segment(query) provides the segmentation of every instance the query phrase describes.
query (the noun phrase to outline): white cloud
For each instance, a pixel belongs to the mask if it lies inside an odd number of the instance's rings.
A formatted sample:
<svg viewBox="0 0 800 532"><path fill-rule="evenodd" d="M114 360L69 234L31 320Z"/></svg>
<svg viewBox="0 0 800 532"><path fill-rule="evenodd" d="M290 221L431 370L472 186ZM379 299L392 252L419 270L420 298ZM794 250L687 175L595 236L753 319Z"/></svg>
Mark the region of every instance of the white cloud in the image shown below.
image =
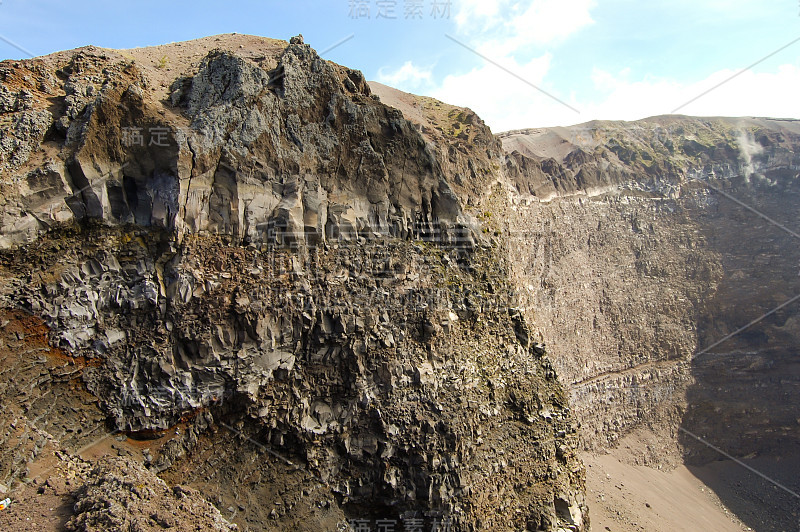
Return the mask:
<svg viewBox="0 0 800 532"><path fill-rule="evenodd" d="M378 72L378 81L387 85L394 87L402 88L409 91L417 89L421 87L429 87L432 82L432 67L421 67L414 65L412 61L407 61L398 69L392 71L384 67L380 68Z"/></svg>
<svg viewBox="0 0 800 532"><path fill-rule="evenodd" d="M596 0L461 0L455 13L456 33L460 40L525 80L528 84L476 56L475 61L480 65L467 72L448 75L440 81L431 67L422 67L409 61L395 71L380 69L378 80L400 89L430 95L448 103L473 108L496 132L511 129L575 124L596 119L617 120L633 120L669 113L681 106L677 113L700 116L763 116L800 118L800 100L796 96L800 81L800 63L782 65L767 73L745 72L701 97L697 97L736 74L736 70L721 69L702 79L682 80L635 73L630 68L614 71L594 69L584 85L569 93L569 88L555 87L549 74L553 57L551 49L593 23L592 12ZM726 5L745 13L759 4L753 0L732 0L734 4L726 4L720 0L710 0L713 5L706 10L721 9ZM569 104L564 105L537 90L531 84ZM688 4L697 0L675 0Z"/></svg>
<svg viewBox="0 0 800 532"><path fill-rule="evenodd" d="M496 131L510 128L509 124L524 120L534 125L540 117L532 102L540 100L541 94L529 85L513 77L491 64L486 64L463 75L449 75L430 94L434 97L448 103L473 108ZM533 85L542 86L552 58L549 53L521 64L511 59L505 59L501 64Z"/></svg>
<svg viewBox="0 0 800 532"><path fill-rule="evenodd" d="M532 46L542 46L558 44L581 29L594 23L590 13L595 4L594 0L464 0L459 5L455 18L459 34L463 36L482 53L495 57L502 57L519 53L524 53Z"/></svg>
<svg viewBox="0 0 800 532"><path fill-rule="evenodd" d="M671 79L646 76L641 79L631 79L631 69L625 69L616 74L597 69L593 71L591 78L593 89L591 99L578 98L574 93L566 96L552 93L581 112L579 114L489 63L463 74L446 76L440 84L434 84L428 76L414 77L413 73L421 70L409 63L398 71L397 78L424 79L424 93L451 104L469 107L479 114L495 132L530 127L565 126L597 119L608 120L633 120L669 113L735 74L734 70L721 70L700 81L684 83ZM677 113L699 116L758 116L800 118L800 101L796 96L800 81L800 66L784 65L771 73L746 72L680 109ZM507 58L500 64L543 90L551 90L546 81L552 57L549 53L524 63ZM402 89L409 90L408 84L393 84Z"/></svg>
<svg viewBox="0 0 800 532"><path fill-rule="evenodd" d="M554 89L547 86L546 79L553 56L548 50L593 23L591 12L596 5L596 0L461 0L458 5L455 17L457 33L461 41L515 74L516 78L496 66L476 58L482 65L462 74L447 75L441 83L430 86L427 93L448 103L470 107L481 115L496 130L509 129L523 123L535 124L561 117L561 111L554 113L550 111L553 105L572 114L574 123L577 114L537 90L534 86L555 95Z"/></svg>
<svg viewBox="0 0 800 532"><path fill-rule="evenodd" d="M615 75L599 70L594 71L592 79L601 97L593 103L587 102L581 109L588 119L620 119L629 120L670 113L678 107L677 113L699 116L747 116L800 117L800 101L796 96L800 81L800 68L793 65L781 65L775 72L765 73L746 72L728 81L738 71L730 70L721 70L700 81L688 83L680 83L674 80L649 77L634 81L628 80L628 72ZM700 95L713 88L708 94Z"/></svg>
<svg viewBox="0 0 800 532"><path fill-rule="evenodd" d="M511 19L510 24L516 36L523 42L546 43L558 42L586 27L594 23L590 11L595 4L594 0L538 0L531 3L529 7Z"/></svg>
<svg viewBox="0 0 800 532"><path fill-rule="evenodd" d="M491 117L495 128L506 128L508 124L530 119L531 124L541 119L542 98L548 99L530 85L543 86L553 55L545 50L562 42L567 38L594 22L590 14L596 0L462 0L454 6L455 11L456 33L460 41L527 81L527 84L475 56L482 65L462 74L448 75L439 83L434 82L432 68L421 67L409 61L393 71L385 66L378 71L378 81L409 92L423 92L455 105L470 106L486 119Z"/></svg>
<svg viewBox="0 0 800 532"><path fill-rule="evenodd" d="M502 22L502 18L500 18L501 4L507 4L508 2L504 0L461 0L458 4L455 19L459 29L463 31L471 31L479 28L488 29L496 26Z"/></svg>

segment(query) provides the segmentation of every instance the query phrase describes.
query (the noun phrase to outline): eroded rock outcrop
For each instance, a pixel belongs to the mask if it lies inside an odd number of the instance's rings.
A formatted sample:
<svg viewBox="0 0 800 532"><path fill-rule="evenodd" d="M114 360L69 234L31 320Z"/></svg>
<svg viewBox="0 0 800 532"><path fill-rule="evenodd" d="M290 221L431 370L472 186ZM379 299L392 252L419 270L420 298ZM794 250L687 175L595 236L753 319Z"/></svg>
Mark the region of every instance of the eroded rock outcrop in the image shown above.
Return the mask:
<svg viewBox="0 0 800 532"><path fill-rule="evenodd" d="M606 448L631 431L647 428L654 439L639 461L659 462L677 446L692 461L710 460L710 451L679 436L679 428L700 434L726 434L727 426L751 427L725 437L724 448L741 457L753 452L790 456L797 442L794 353L798 335L796 313L786 302L798 292L791 212L797 203L800 131L792 121L662 117L634 123L601 123L494 135L472 111L365 82L361 73L324 61L299 37L288 43L244 36L223 36L147 50L117 52L92 48L1 65L0 113L8 126L0 138L2 303L16 336L7 336L5 390L22 395L21 405L2 418L4 438L15 443L0 455L5 484L25 476L27 464L52 448L77 450L87 437L49 419L58 415L101 431L101 418L130 435L162 442L143 457L165 479L194 486L236 523L269 530L335 529L359 522L451 522L455 530L586 530L588 525L578 447ZM46 324L50 344L35 364L22 363L12 352L37 353L45 330L38 321L35 348L18 324L33 319ZM28 376L42 388L10 382L15 374ZM57 412L49 390L72 406ZM768 312L751 330L737 330Z"/></svg>
<svg viewBox="0 0 800 532"><path fill-rule="evenodd" d="M222 431L241 438L212 462L237 462L240 445L253 443L304 467L305 481L287 482L279 497L310 512L315 527L336 527L342 519L449 520L454 530L586 530L588 525L576 428L564 391L544 350L534 342L517 304L502 240L478 220L500 151L498 142L473 112L453 115L458 132L427 133L373 96L361 73L324 61L298 38L288 45L265 40L254 54L202 44L174 76L129 54L91 48L4 66L6 88L32 91L32 109L55 97L51 122L42 132L18 133L3 159L16 167L3 182L3 303L43 318L53 343L71 356L90 361L80 371L80 384L95 397L114 428L139 437L159 437L181 426L146 462L166 477L183 469L200 488L218 474L217 501L245 496L239 474L289 479L280 459L264 470L256 458L222 474L194 461ZM247 524L267 529L297 528L296 514L276 505L270 512L241 510ZM127 516L82 511L75 524ZM6 113L18 122L26 111L15 102ZM250 483L251 495L268 487ZM100 495L88 487L87 502Z"/></svg>

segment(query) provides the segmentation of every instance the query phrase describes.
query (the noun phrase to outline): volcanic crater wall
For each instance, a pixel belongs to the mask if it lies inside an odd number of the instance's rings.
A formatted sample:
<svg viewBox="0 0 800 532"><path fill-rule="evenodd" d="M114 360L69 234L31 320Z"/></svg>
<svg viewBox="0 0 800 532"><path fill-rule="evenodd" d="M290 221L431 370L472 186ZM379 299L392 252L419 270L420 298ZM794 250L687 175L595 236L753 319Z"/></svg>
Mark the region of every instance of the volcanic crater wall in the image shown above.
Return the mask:
<svg viewBox="0 0 800 532"><path fill-rule="evenodd" d="M582 467L575 450L608 447L630 432L645 428L657 436L641 460L659 463L678 442L689 461L708 462L714 453L678 432L720 436L719 444L736 455L794 456L797 444L797 311L790 299L800 291L796 269L800 259L791 231L798 194L800 128L792 121L664 117L633 123L603 123L493 135L474 112L368 85L360 73L323 60L299 38L290 43L262 40L244 50L238 38L203 42L182 55L174 73L143 60L136 52L88 48L27 61L0 63L0 193L1 298L7 315L38 317L48 326L50 343L77 362L74 370L46 370L61 398L86 393L94 400L63 416L97 426L105 415L114 427L142 437L190 422L190 428L147 462L165 478L188 478L199 489L223 490L217 502L259 496L286 502L268 509L242 509L241 523L268 529L336 527L346 519L452 519L456 530L587 530ZM30 431L54 406L15 384L27 406L1 418L7 442L29 410L25 437L0 456L6 483L25 476L24 465L56 441L76 450L86 440L54 424ZM297 471L242 450L249 441L302 462L306 478L287 481ZM303 526L294 508L312 508ZM218 435L232 429L236 442Z"/></svg>
<svg viewBox="0 0 800 532"><path fill-rule="evenodd" d="M165 73L124 53L89 48L30 61L3 63L3 139L2 265L4 306L39 316L50 329L50 341L70 356L90 361L74 376L115 428L139 437L159 435L181 423L191 426L147 463L167 478L188 464L226 429L302 463L312 483L331 494L322 507L307 483L286 483L282 495L317 511L307 528L331 526L331 519L448 519L455 530L588 528L576 424L556 372L519 313L500 233L478 220L501 148L477 117L465 113L462 136L433 138L373 96L361 73L324 61L299 38L288 44L265 43L255 56L224 49L203 49L167 87L156 83ZM270 513L249 512L243 517L249 525L269 529L291 529L297 516L277 504ZM240 478L232 473L218 490L242 495ZM228 461L241 459L227 442L221 451ZM268 469L271 479L284 474L278 460ZM214 475L190 477L201 487ZM9 435L17 421L2 419ZM251 496L265 487L248 483ZM239 470L255 474L254 461Z"/></svg>
<svg viewBox="0 0 800 532"><path fill-rule="evenodd" d="M634 429L645 427L659 434L644 461L660 462L666 455L664 442L680 441L693 464L720 458L717 453L677 431L681 428L709 438L735 456L757 454L788 456L795 454L798 436L795 355L798 341L797 306L790 303L800 290L797 274L796 213L798 194L798 130L797 121L661 117L633 123L596 122L574 127L512 132L500 135L508 154L509 195L516 205L500 214L509 220L510 237L520 243L511 247L515 279L529 319L554 354L554 361L582 425L583 445L588 448L606 447Z"/></svg>

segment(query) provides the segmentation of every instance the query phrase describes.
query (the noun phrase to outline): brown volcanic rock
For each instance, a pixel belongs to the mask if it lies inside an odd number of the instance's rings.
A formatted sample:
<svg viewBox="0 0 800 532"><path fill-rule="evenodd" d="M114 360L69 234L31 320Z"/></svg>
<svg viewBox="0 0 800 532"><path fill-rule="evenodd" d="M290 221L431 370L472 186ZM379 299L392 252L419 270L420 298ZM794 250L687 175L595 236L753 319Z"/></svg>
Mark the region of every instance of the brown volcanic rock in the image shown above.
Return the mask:
<svg viewBox="0 0 800 532"><path fill-rule="evenodd" d="M161 438L146 462L165 477L197 487L242 525L271 529L336 527L348 519L453 519L457 530L587 529L583 471L574 449L607 447L633 430L647 442L633 460L672 464L678 447L694 461L709 461L712 452L676 434L677 427L721 438L720 445L739 456L760 453L792 457L798 440L793 357L798 338L796 310L787 306L709 354L698 352L797 294L797 248L791 236L717 192L722 190L791 229L798 195L800 128L795 121L670 117L493 134L472 111L366 82L359 72L322 60L300 37L290 43L249 36L227 35L145 49L118 51L90 48L1 65L0 118L6 126L0 138L3 304L42 317L53 343L84 362L75 373L118 427ZM4 431L27 430L21 444L2 454L4 479L13 484L45 447L75 450L83 440L55 428L62 417L35 387L26 391L31 409L3 418ZM11 356L5 380L16 371L52 373L45 360L33 366ZM238 504L253 497L277 501L268 508ZM58 438L28 428L44 419ZM94 404L72 413L98 421ZM156 488L154 504L175 502ZM55 387L76 405L74 388ZM790 526L769 516L758 526ZM25 336L6 339L8 346L26 345ZM173 438L164 431L188 423ZM549 345L552 363L536 340ZM749 427L732 435L728 426Z"/></svg>
<svg viewBox="0 0 800 532"><path fill-rule="evenodd" d="M33 102L51 102L44 144L38 128L16 134L4 156L16 170L3 176L2 274L8 281L2 302L42 317L50 328L51 341L69 353L93 361L79 375L116 427L160 442L144 456L150 467L182 483L181 475L227 511L226 502L276 494L300 511L247 509L225 514L244 525L279 530L294 527L299 514L324 527L348 519L451 519L455 530L588 529L581 464L576 454L578 435L566 398L545 352L534 343L517 306L501 241L477 221L499 170L500 144L473 112L451 108L433 113L434 131L420 130L397 110L380 103L359 72L326 62L298 39L289 44L243 36L225 36L158 48L116 52L92 48L6 65L7 79L52 78L50 99L34 92ZM143 513L121 514L115 505L131 491L113 465L83 492L75 527L105 520L149 526ZM280 462L240 461L242 444L285 457L308 473L305 481L291 480ZM175 503L156 480L141 478L151 503L166 510ZM26 120L28 96L6 97L9 120ZM230 426L250 440L220 439ZM110 497L100 493L103 480L121 488ZM143 142L130 141L135 131L144 134ZM247 478L270 478L265 487ZM208 441L220 443L209 457Z"/></svg>
<svg viewBox="0 0 800 532"><path fill-rule="evenodd" d="M795 464L800 453L796 356L800 333L797 303L787 305L800 291L796 217L800 164L800 121L753 118L699 118L667 116L630 123L596 122L572 127L500 133L512 167L508 173L515 206L500 212L517 244L511 246L511 262L529 320L547 344L582 427L583 444L588 449L608 448L628 433L652 432L630 460L667 466L682 458L698 465L722 459L722 455L688 435L698 435L737 458L763 460L753 465L768 470L771 477L797 491L796 472L790 467L776 467L769 462ZM733 485L709 476L709 484L747 525L757 529L790 529L796 526L797 502L765 483L752 487L756 479ZM557 170L541 171L546 164Z"/></svg>
<svg viewBox="0 0 800 532"><path fill-rule="evenodd" d="M672 463L662 455L678 444L695 461L709 461L710 451L675 435L676 428L721 436L724 448L741 456L759 452L791 456L797 440L793 353L798 337L796 312L787 306L712 354L694 355L797 293L797 249L790 236L749 212L733 210L715 186L789 228L797 201L798 125L792 121L658 117L634 123L606 122L494 135L472 111L369 83L357 72L323 60L298 37L289 43L249 36L227 35L145 49L114 51L89 47L33 60L1 63L0 136L3 304L43 318L52 342L83 363L54 387L75 406L79 383L94 394L91 404L57 413L46 394L52 368L7 356L6 389L18 394L13 372L44 376L42 389L24 389L30 407L3 418L6 435L22 430L21 444L2 453L3 477L12 486L47 448L76 450L83 441L58 424L65 415L98 421L97 399L116 427L161 438L146 462L166 478L193 484L243 525L277 530L297 527L301 515L320 529L351 519L453 518L457 530L588 529L582 468L574 449L609 446L630 431L653 430L637 461ZM281 500L281 505L240 510L237 501L253 497ZM264 450L291 458L290 463L258 460ZM33 353L22 335L5 341ZM175 502L155 487L153 504ZM101 496L93 487L85 492L87 502ZM551 361L535 339L550 345ZM119 470L99 474L112 482ZM732 435L728 426L750 427Z"/></svg>
<svg viewBox="0 0 800 532"><path fill-rule="evenodd" d="M3 144L2 160L17 177L6 174L5 219L0 235L0 246L24 242L54 223L92 216L111 222L161 226L181 232L213 231L249 242L269 242L268 227L279 226L284 233L315 239L335 234L351 235L379 233L402 237L435 220L446 239L449 232L475 225L459 203L482 193L482 184L487 178L486 159L470 159L463 142L441 147L426 141L398 112L373 100L361 73L322 60L307 44L292 44L280 50L268 39L261 57L215 48L198 57L196 50L217 42L204 40L185 45L196 53L179 55L182 74L170 84L169 99L158 99L166 78L162 69L129 58L143 55L89 48L5 67L7 80L25 79L25 105L6 105L5 119L14 125ZM30 153L41 145L47 132L46 150L35 158ZM32 91L43 84L54 97ZM170 58L173 44L161 50ZM201 210L210 203L212 213Z"/></svg>
<svg viewBox="0 0 800 532"><path fill-rule="evenodd" d="M171 489L158 477L134 461L117 458L108 458L99 462L89 474L87 481L76 493L75 514L66 524L66 530L88 532L114 530L125 530L147 532L167 529L181 532L198 531L230 531L239 529L225 520L216 508L203 498L201 494L189 488L177 486Z"/></svg>

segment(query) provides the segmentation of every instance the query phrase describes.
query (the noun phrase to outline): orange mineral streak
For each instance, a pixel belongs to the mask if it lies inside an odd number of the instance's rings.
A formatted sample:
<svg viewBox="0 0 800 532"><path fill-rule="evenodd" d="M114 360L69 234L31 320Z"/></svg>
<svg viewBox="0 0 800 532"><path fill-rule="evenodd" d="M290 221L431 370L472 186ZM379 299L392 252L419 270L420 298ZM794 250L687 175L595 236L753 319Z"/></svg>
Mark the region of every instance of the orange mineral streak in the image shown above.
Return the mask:
<svg viewBox="0 0 800 532"><path fill-rule="evenodd" d="M104 362L100 359L92 359L81 356L72 356L61 349L51 346L49 342L49 328L40 318L29 314L23 311L14 309L0 309L0 321L7 322L3 328L2 335L6 338L12 339L12 342L4 342L0 347L0 358L5 360L10 356L16 356L13 346L13 340L25 342L29 349L39 349L48 358L48 367L63 367L67 365L74 365L81 369L88 367L98 367Z"/></svg>

